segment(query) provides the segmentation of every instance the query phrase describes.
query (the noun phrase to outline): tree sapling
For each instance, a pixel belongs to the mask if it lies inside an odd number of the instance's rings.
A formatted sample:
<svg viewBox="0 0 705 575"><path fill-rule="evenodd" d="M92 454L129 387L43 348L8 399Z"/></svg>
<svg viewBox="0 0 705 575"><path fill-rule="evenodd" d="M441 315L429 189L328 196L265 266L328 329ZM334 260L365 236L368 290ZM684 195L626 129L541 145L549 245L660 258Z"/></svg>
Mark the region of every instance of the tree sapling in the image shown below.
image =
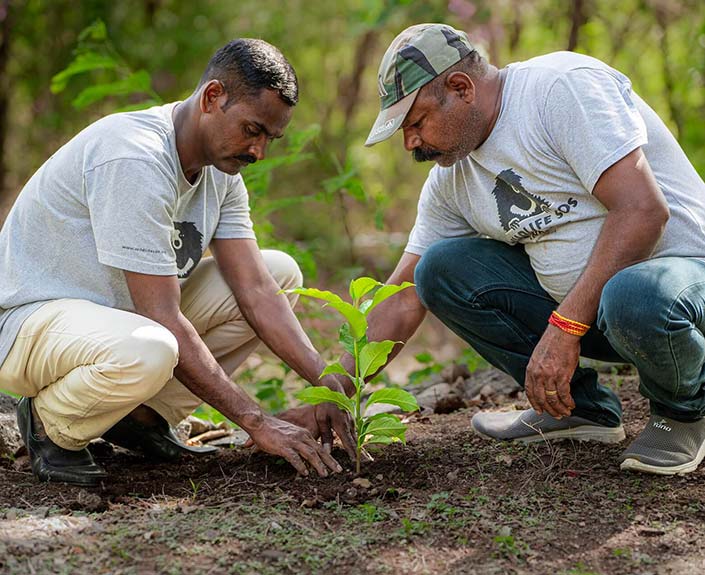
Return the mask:
<svg viewBox="0 0 705 575"><path fill-rule="evenodd" d="M338 362L328 365L319 377L337 373L349 378L354 383L355 393L350 399L341 393L323 386L305 388L295 396L302 401L314 405L330 401L351 414L357 439L356 460L356 470L359 475L361 450L367 444L386 444L398 441L405 442L406 426L395 415L384 413L366 416L361 407L362 393L366 384L366 379L372 376L384 365L396 342L387 340L367 342L367 315L381 302L414 284L405 282L400 285L386 285L368 277L361 277L350 282L349 292L353 303L348 303L334 293L313 288L298 288L285 291L322 300L343 315L346 321L339 330L339 340L344 348L354 358L354 373L350 373ZM407 391L396 388L382 388L372 393L366 403L366 408L376 403L390 404L400 407L405 413L418 410L416 399Z"/></svg>

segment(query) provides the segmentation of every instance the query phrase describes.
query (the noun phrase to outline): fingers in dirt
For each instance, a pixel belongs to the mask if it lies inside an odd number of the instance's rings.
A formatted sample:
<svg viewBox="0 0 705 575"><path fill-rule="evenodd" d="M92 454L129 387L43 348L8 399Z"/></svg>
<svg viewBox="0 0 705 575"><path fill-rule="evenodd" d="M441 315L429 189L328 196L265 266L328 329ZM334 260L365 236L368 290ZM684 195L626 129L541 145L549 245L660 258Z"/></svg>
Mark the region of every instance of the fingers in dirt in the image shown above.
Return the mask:
<svg viewBox="0 0 705 575"><path fill-rule="evenodd" d="M303 460L298 455L295 450L291 449L287 449L280 454L285 459L294 467L299 474L307 477L309 473Z"/></svg>

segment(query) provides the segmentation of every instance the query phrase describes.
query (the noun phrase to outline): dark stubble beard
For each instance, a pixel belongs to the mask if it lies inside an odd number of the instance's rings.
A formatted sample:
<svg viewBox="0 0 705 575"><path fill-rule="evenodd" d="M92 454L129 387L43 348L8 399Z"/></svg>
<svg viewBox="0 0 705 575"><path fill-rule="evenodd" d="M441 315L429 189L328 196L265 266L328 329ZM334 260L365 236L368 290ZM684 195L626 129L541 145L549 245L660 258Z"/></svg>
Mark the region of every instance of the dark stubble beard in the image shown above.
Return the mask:
<svg viewBox="0 0 705 575"><path fill-rule="evenodd" d="M483 141L484 124L485 124L483 115L476 106L472 106L467 114L460 123L462 125L452 129L460 132L459 143L451 149L447 151L441 151L423 147L415 148L412 152L413 159L418 162L441 160L445 159L452 160L453 163L465 157L471 152L479 147Z"/></svg>

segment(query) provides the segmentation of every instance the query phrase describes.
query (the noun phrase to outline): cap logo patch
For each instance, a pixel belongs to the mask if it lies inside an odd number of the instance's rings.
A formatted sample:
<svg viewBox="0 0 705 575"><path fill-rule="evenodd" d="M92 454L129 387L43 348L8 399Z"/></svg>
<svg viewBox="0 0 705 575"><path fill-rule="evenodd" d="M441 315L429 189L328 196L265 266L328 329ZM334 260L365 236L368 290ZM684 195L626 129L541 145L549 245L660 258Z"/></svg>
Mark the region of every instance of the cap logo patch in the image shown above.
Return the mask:
<svg viewBox="0 0 705 575"><path fill-rule="evenodd" d="M380 133L381 132L386 131L390 129L394 126L394 119L391 119L379 126L373 131L372 135L376 135Z"/></svg>

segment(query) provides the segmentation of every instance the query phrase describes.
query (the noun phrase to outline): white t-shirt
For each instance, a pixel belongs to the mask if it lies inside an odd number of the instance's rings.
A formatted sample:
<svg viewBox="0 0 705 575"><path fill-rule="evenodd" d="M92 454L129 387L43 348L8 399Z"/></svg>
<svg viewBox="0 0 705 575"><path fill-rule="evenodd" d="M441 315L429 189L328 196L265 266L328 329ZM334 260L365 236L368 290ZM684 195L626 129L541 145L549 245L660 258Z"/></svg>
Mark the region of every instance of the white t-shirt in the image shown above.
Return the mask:
<svg viewBox="0 0 705 575"><path fill-rule="evenodd" d="M45 301L63 298L85 299L106 306L128 310L135 309L122 270L157 275L175 275L184 280L189 276L214 238L255 238L250 218L247 191L240 175L230 176L211 166L203 168L193 185L185 179L177 153L172 113L176 103L140 111L107 116L84 129L48 159L23 188L0 233L0 364L4 361L24 320Z"/></svg>
<svg viewBox="0 0 705 575"><path fill-rule="evenodd" d="M522 243L542 287L560 303L573 286L587 264L608 210L591 194L603 171L637 148L641 146L672 213L663 236L654 251L653 257L676 256L705 257L705 185L664 123L648 105L633 92L627 77L594 58L569 52L559 52L508 65L499 117L488 139L469 156L449 167L433 167L420 196L417 218L405 251L420 255L437 239L465 236L484 236L510 244Z"/></svg>

